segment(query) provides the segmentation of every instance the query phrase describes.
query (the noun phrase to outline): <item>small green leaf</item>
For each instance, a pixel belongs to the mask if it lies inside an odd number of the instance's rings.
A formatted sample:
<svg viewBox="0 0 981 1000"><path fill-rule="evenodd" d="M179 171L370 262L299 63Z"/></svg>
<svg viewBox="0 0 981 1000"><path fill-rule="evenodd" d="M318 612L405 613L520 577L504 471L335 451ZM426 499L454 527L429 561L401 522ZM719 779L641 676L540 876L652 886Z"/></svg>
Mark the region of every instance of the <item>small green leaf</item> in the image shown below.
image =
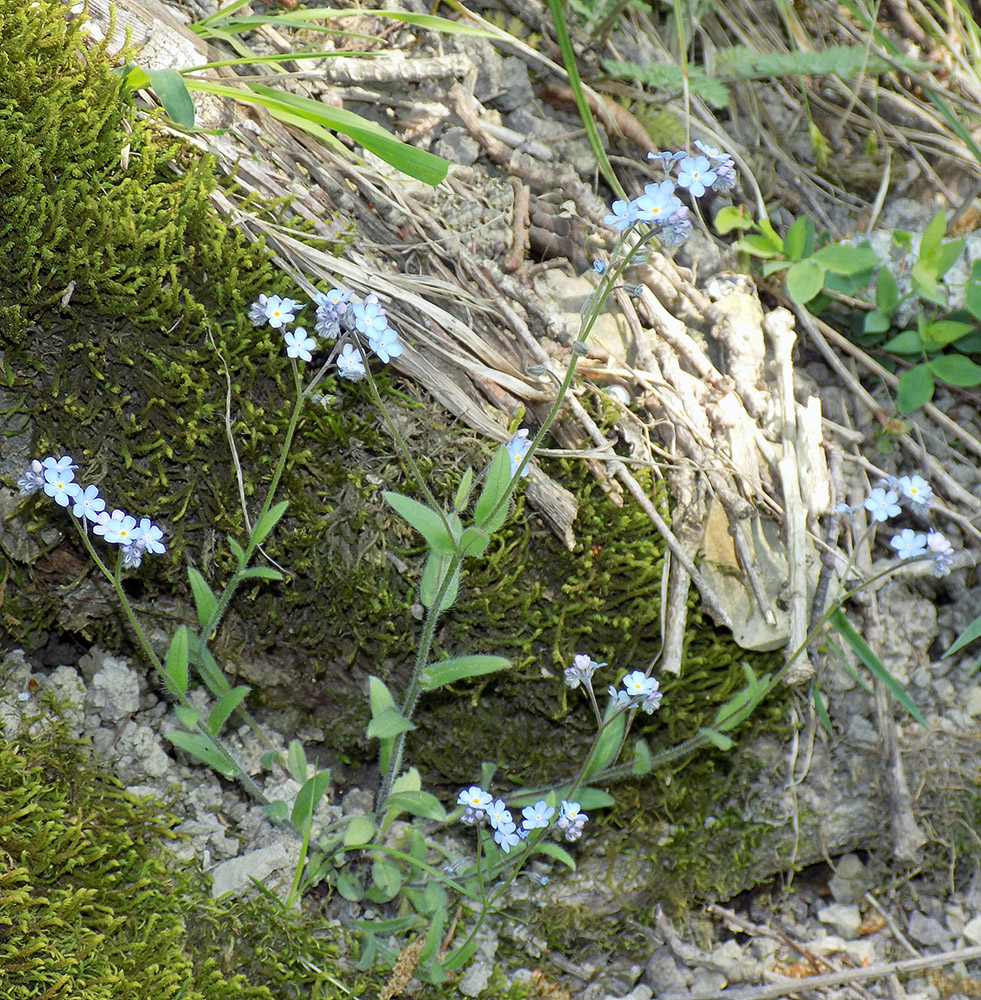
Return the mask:
<svg viewBox="0 0 981 1000"><path fill-rule="evenodd" d="M899 303L899 296L897 284L888 267L882 265L877 276L875 298L877 311L887 317L892 315Z"/></svg>
<svg viewBox="0 0 981 1000"><path fill-rule="evenodd" d="M367 734L369 738L389 739L403 732L415 729L415 725L405 718L395 706L384 710L379 714L374 714L367 728Z"/></svg>
<svg viewBox="0 0 981 1000"><path fill-rule="evenodd" d="M975 326L969 323L952 320L936 320L936 321L924 323L922 334L927 338L941 345L949 345L975 330Z"/></svg>
<svg viewBox="0 0 981 1000"><path fill-rule="evenodd" d="M977 319L981 319L981 258L973 260L965 288L965 295L964 304L968 311Z"/></svg>
<svg viewBox="0 0 981 1000"><path fill-rule="evenodd" d="M543 840L535 845L533 853L543 854L552 858L567 866L571 870L576 870L576 865L574 860L569 853L560 846L552 841Z"/></svg>
<svg viewBox="0 0 981 1000"><path fill-rule="evenodd" d="M831 614L830 622L869 670L878 677L894 697L921 726L926 727L926 722L907 692L888 670L856 631L839 608Z"/></svg>
<svg viewBox="0 0 981 1000"><path fill-rule="evenodd" d="M241 685L222 695L212 710L208 718L207 728L213 735L217 735L228 718L250 691L250 687Z"/></svg>
<svg viewBox="0 0 981 1000"><path fill-rule="evenodd" d="M454 509L458 512L462 511L468 502L469 495L473 480L473 471L471 467L467 467L462 477L456 492L454 502Z"/></svg>
<svg viewBox="0 0 981 1000"><path fill-rule="evenodd" d="M703 727L698 730L699 734L703 736L717 748L722 751L729 751L734 745L734 741L730 738L719 732L710 728Z"/></svg>
<svg viewBox="0 0 981 1000"><path fill-rule="evenodd" d="M595 788L589 787L578 789L573 798L578 803L584 811L590 811L602 808L609 808L615 804L615 800L607 793Z"/></svg>
<svg viewBox="0 0 981 1000"><path fill-rule="evenodd" d="M405 791L391 794L385 804L386 811L405 812L423 818L445 822L447 817L445 809L440 801L430 793L423 791Z"/></svg>
<svg viewBox="0 0 981 1000"><path fill-rule="evenodd" d="M459 548L460 554L464 556L477 556L483 554L489 546L490 536L488 532L480 527L472 526L464 529L460 539Z"/></svg>
<svg viewBox="0 0 981 1000"><path fill-rule="evenodd" d="M246 556L245 550L242 547L230 534L228 540L229 547L240 569L244 565Z"/></svg>
<svg viewBox="0 0 981 1000"><path fill-rule="evenodd" d="M262 810L269 819L275 822L280 822L286 820L288 813L288 808L286 803L282 800L275 800L263 805Z"/></svg>
<svg viewBox="0 0 981 1000"><path fill-rule="evenodd" d="M744 236L737 242L737 248L744 251L757 258L766 259L775 257L782 252L782 246L775 246L770 237L764 235L751 233Z"/></svg>
<svg viewBox="0 0 981 1000"><path fill-rule="evenodd" d="M422 690L429 691L466 679L507 669L510 667L510 661L503 657L483 654L473 654L429 664L425 669L421 679Z"/></svg>
<svg viewBox="0 0 981 1000"><path fill-rule="evenodd" d="M635 776L645 776L651 772L652 766L652 754L645 740L638 739L635 745L634 752L633 772Z"/></svg>
<svg viewBox="0 0 981 1000"><path fill-rule="evenodd" d="M297 783L301 785L308 780L308 762L303 744L299 739L294 739L289 743L287 757L287 764L290 775Z"/></svg>
<svg viewBox="0 0 981 1000"><path fill-rule="evenodd" d="M949 657L980 637L981 637L981 616L977 616L965 629L948 649L943 654L944 658Z"/></svg>
<svg viewBox="0 0 981 1000"><path fill-rule="evenodd" d="M457 550L456 541L449 532L444 517L426 505L403 495L386 490L382 495L386 503L423 536L432 551L445 555L454 555Z"/></svg>
<svg viewBox="0 0 981 1000"><path fill-rule="evenodd" d="M921 363L907 371L899 378L896 389L897 409L900 414L907 414L921 407L932 399L935 386L934 380L930 367L927 363Z"/></svg>
<svg viewBox="0 0 981 1000"><path fill-rule="evenodd" d="M833 736L833 729L827 709L827 701L816 681L813 681L811 685L811 697L818 719L828 736Z"/></svg>
<svg viewBox="0 0 981 1000"><path fill-rule="evenodd" d="M329 768L318 772L303 783L298 793L291 811L291 822L302 829L303 824L309 821L325 793L330 781L330 773Z"/></svg>
<svg viewBox="0 0 981 1000"><path fill-rule="evenodd" d="M239 575L239 579L243 580L248 579L263 579L275 581L280 581L285 578L283 573L270 567L253 567L240 571Z"/></svg>
<svg viewBox="0 0 981 1000"><path fill-rule="evenodd" d="M924 231L920 241L918 256L921 261L936 265L942 241L946 231L946 219L944 210L940 208Z"/></svg>
<svg viewBox="0 0 981 1000"><path fill-rule="evenodd" d="M972 387L981 385L981 367L966 356L958 354L950 354L937 357L929 361L929 366L934 376L951 385L962 387Z"/></svg>
<svg viewBox="0 0 981 1000"><path fill-rule="evenodd" d="M374 888L378 890L377 894L367 893L374 902L387 902L394 898L398 893L402 883L402 879L397 867L388 858L380 857L373 860L371 872Z"/></svg>
<svg viewBox="0 0 981 1000"><path fill-rule="evenodd" d="M935 266L936 271L938 278L942 278L959 259L964 251L965 244L965 240L961 238L943 244L938 255Z"/></svg>
<svg viewBox="0 0 981 1000"><path fill-rule="evenodd" d="M288 502L282 501L272 507L262 515L253 527L250 539L251 543L257 546L262 544L282 517L288 506Z"/></svg>
<svg viewBox="0 0 981 1000"><path fill-rule="evenodd" d="M353 873L346 871L340 871L337 876L335 884L338 894L343 898L351 902L358 902L363 898L364 894L363 887L360 879Z"/></svg>
<svg viewBox="0 0 981 1000"><path fill-rule="evenodd" d="M890 316L883 313L878 310L874 310L865 314L863 321L863 332L871 334L883 333L889 330L892 324Z"/></svg>
<svg viewBox="0 0 981 1000"><path fill-rule="evenodd" d="M786 273L786 285L788 293L795 302L805 303L811 300L823 289L825 274L824 268L812 258L796 262Z"/></svg>
<svg viewBox="0 0 981 1000"><path fill-rule="evenodd" d="M947 301L946 289L940 284L935 270L923 261L917 261L910 271L913 290L919 298L945 308Z"/></svg>
<svg viewBox="0 0 981 1000"><path fill-rule="evenodd" d="M195 109L184 79L176 69L160 69L145 71L155 94L160 100L164 110L170 119L179 126L189 130L194 129L195 119Z"/></svg>
<svg viewBox="0 0 981 1000"><path fill-rule="evenodd" d="M424 607L430 608L434 606L446 575L452 571L452 575L444 591L438 611L444 611L452 605L456 598L458 592L460 572L460 560L431 551L427 559L420 582L420 599Z"/></svg>
<svg viewBox="0 0 981 1000"><path fill-rule="evenodd" d="M218 600L200 572L193 567L188 566L188 573L189 582L194 600L199 624L202 629L206 628L217 607ZM208 639L205 635L201 639Z"/></svg>
<svg viewBox="0 0 981 1000"><path fill-rule="evenodd" d="M792 261L800 261L812 253L814 249L815 237L814 225L807 216L801 216L790 226L784 238L784 252L787 258Z"/></svg>
<svg viewBox="0 0 981 1000"><path fill-rule="evenodd" d="M168 688L175 694L183 694L186 690L188 685L189 645L187 627L182 625L177 628L172 638L166 654L164 666Z"/></svg>
<svg viewBox="0 0 981 1000"><path fill-rule="evenodd" d="M735 230L747 230L753 223L753 219L743 204L738 207L732 206L725 206L719 210L715 217L714 224L716 232L720 235L726 235Z"/></svg>
<svg viewBox="0 0 981 1000"><path fill-rule="evenodd" d="M364 846L370 844L377 831L375 823L372 817L365 815L358 815L353 817L348 824L344 834L344 847Z"/></svg>
<svg viewBox="0 0 981 1000"><path fill-rule="evenodd" d="M200 712L190 706L180 705L175 705L174 710L179 721L189 730L195 730L200 720Z"/></svg>
<svg viewBox="0 0 981 1000"><path fill-rule="evenodd" d="M923 347L920 332L906 329L883 345L883 349L896 354L918 355L922 353Z"/></svg>
<svg viewBox="0 0 981 1000"><path fill-rule="evenodd" d="M214 770L226 777L234 777L236 770L235 766L226 759L211 739L201 734L179 731L174 731L165 734L167 739L176 746L208 765Z"/></svg>
<svg viewBox="0 0 981 1000"><path fill-rule="evenodd" d="M395 707L395 702L393 697L384 683L377 677L373 675L369 677L369 702L372 715L375 715L388 708Z"/></svg>
<svg viewBox="0 0 981 1000"><path fill-rule="evenodd" d="M392 793L405 792L415 792L421 790L421 776L415 767L411 767L392 782Z"/></svg>
<svg viewBox="0 0 981 1000"><path fill-rule="evenodd" d="M813 258L828 270L843 275L855 275L881 265L881 260L872 248L867 244L860 246L854 246L843 244L830 244L817 250Z"/></svg>
<svg viewBox="0 0 981 1000"><path fill-rule="evenodd" d="M474 511L474 522L489 532L497 530L506 518L508 511L508 503L501 503L507 492L511 477L511 459L505 447L501 446L497 451L487 472L484 485ZM491 514L500 502L501 505L491 524Z"/></svg>
<svg viewBox="0 0 981 1000"><path fill-rule="evenodd" d="M614 760L620 748L625 730L626 713L621 711L603 730L595 743L588 759L582 770L582 779L587 780Z"/></svg>

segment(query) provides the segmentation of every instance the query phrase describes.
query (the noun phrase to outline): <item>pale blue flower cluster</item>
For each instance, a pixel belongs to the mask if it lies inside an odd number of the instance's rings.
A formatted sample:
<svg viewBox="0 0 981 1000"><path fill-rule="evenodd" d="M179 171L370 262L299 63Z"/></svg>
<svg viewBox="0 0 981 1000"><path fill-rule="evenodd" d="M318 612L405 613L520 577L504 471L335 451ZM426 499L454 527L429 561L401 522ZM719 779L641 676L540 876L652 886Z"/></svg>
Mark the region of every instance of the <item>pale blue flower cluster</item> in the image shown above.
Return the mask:
<svg viewBox="0 0 981 1000"><path fill-rule="evenodd" d="M26 496L41 490L63 508L71 508L70 512L86 532L90 525L93 534L102 536L106 542L121 546L123 567L132 568L140 566L144 552L161 554L167 550L163 540L163 531L148 518L136 518L120 509L114 509L111 513L106 510L106 504L95 485L84 486L75 482L76 465L69 455L56 459L51 455L42 460L34 460L17 481L20 494Z"/></svg>
<svg viewBox="0 0 981 1000"><path fill-rule="evenodd" d="M608 664L595 661L585 654L577 654L574 658L573 665L564 670L565 684L574 690L581 685L591 686L591 679L597 669Z"/></svg>
<svg viewBox="0 0 981 1000"><path fill-rule="evenodd" d="M890 476L883 480L883 485L872 489L861 505L853 507L840 503L834 513L852 514L863 508L876 523L882 523L901 513L902 505L906 505L913 511L925 516L932 506L933 493L930 484L919 475L897 477ZM941 532L933 530L922 533L906 527L891 537L889 544L899 559L919 558L928 555L933 559L933 573L940 578L950 572L954 553L953 546Z"/></svg>
<svg viewBox="0 0 981 1000"><path fill-rule="evenodd" d="M653 227L662 245L680 244L686 239L692 227L689 211L676 194L677 188L686 189L693 198L700 198L709 190L720 191L731 189L737 180L732 156L695 141L702 155L690 156L683 152L661 152L648 154L648 159L658 164L666 175L664 181L646 185L643 194L629 202L621 200L614 201L609 215L604 218L604 223L622 232L639 222ZM676 174L675 179L670 176L673 170Z"/></svg>
<svg viewBox="0 0 981 1000"><path fill-rule="evenodd" d="M362 301L354 301L352 289L333 288L325 292L316 293L313 298L316 308L315 334L328 340L346 339L334 358L341 378L355 381L366 376L365 361L367 349L385 363L402 354L403 348L397 333L390 325L383 307L375 295L369 295ZM254 326L268 326L282 330L287 354L291 358L310 363L318 342L303 327L289 328L301 307L295 300L274 296L260 295L250 308L249 317Z"/></svg>
<svg viewBox="0 0 981 1000"><path fill-rule="evenodd" d="M544 800L523 808L521 826L517 825L511 812L502 799L494 799L492 795L478 786L472 786L459 792L457 804L466 806L461 821L467 825L476 826L488 822L494 833L494 840L505 853L528 837L534 829L547 829L556 810ZM555 823L556 828L563 833L567 841L574 841L579 839L588 818L577 802L562 800L559 816Z"/></svg>
<svg viewBox="0 0 981 1000"><path fill-rule="evenodd" d="M618 709L625 710L635 708L639 708L647 714L651 714L659 708L662 700L662 693L657 680L644 674L640 671L633 671L625 676L622 681L623 690L618 689L611 685L607 690L614 704Z"/></svg>
<svg viewBox="0 0 981 1000"><path fill-rule="evenodd" d="M510 458L511 466L511 476L513 477L530 449L532 443L529 439L529 429L523 428L515 432L507 444L506 449ZM522 476L527 477L530 472L530 464L525 464L522 470Z"/></svg>

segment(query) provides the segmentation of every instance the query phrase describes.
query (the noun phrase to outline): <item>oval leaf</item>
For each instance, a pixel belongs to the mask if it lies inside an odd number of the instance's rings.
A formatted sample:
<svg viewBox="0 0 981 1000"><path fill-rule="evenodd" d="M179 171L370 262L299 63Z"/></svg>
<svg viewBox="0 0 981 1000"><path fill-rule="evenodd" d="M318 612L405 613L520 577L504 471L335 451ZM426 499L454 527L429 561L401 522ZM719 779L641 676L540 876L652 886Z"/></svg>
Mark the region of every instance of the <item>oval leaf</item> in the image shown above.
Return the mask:
<svg viewBox="0 0 981 1000"><path fill-rule="evenodd" d="M330 770L324 770L318 772L312 777L304 782L298 793L291 812L291 820L294 825L302 829L304 823L308 822L325 793L330 781Z"/></svg>
<svg viewBox="0 0 981 1000"><path fill-rule="evenodd" d="M351 847L361 846L370 844L376 832L376 826L374 821L370 816L360 815L352 818L344 833L344 847Z"/></svg>
<svg viewBox="0 0 981 1000"><path fill-rule="evenodd" d="M184 79L176 69L159 69L157 70L147 70L146 73L154 92L159 99L168 117L175 123L188 130L193 129L195 122L195 109Z"/></svg>
<svg viewBox="0 0 981 1000"><path fill-rule="evenodd" d="M200 572L193 567L188 566L188 576L190 585L195 603L199 624L202 629L206 628L218 604L217 598Z"/></svg>
<svg viewBox="0 0 981 1000"><path fill-rule="evenodd" d="M917 365L905 373L899 378L896 389L897 407L900 414L907 414L921 407L932 399L935 386L933 375L928 364L924 363Z"/></svg>
<svg viewBox="0 0 981 1000"><path fill-rule="evenodd" d="M786 273L786 285L788 293L793 300L799 303L805 303L811 300L823 289L825 272L819 263L812 258L796 262Z"/></svg>
<svg viewBox="0 0 981 1000"><path fill-rule="evenodd" d="M383 710L380 714L373 715L367 729L368 738L388 739L417 727L407 719L394 706Z"/></svg>
<svg viewBox="0 0 981 1000"><path fill-rule="evenodd" d="M295 739L290 742L288 749L287 762L289 772L291 776L298 784L302 785L308 778L308 771L307 760L304 747L300 740Z"/></svg>
<svg viewBox="0 0 981 1000"><path fill-rule="evenodd" d="M962 387L972 387L981 385L981 367L966 356L957 354L935 357L929 364L930 369L936 377L951 385Z"/></svg>
<svg viewBox="0 0 981 1000"><path fill-rule="evenodd" d="M387 812L405 812L422 818L446 822L447 814L441 802L433 795L424 791L406 791L391 794L386 803Z"/></svg>
<svg viewBox="0 0 981 1000"><path fill-rule="evenodd" d="M456 542L448 530L445 520L441 515L427 506L413 499L397 493L387 491L382 494L385 501L424 537L431 550L444 555L453 555L456 551Z"/></svg>

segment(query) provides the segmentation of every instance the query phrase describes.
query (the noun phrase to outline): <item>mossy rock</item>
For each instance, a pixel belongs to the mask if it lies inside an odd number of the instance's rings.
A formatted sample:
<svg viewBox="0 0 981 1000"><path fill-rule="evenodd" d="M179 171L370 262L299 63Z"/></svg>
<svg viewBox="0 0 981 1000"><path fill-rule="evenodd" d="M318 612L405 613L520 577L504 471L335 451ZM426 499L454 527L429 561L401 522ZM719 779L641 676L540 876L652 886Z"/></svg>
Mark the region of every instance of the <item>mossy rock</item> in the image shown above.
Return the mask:
<svg viewBox="0 0 981 1000"><path fill-rule="evenodd" d="M71 454L79 464L78 481L97 483L110 504L164 522L168 555L148 559L126 586L149 619L162 617L163 634L192 615L185 584L188 562L219 583L231 567L225 536L246 537L235 466L225 427L226 393L231 385L231 427L252 515L259 507L288 425L295 383L277 331L251 325L247 306L261 293L296 294L262 247L222 221L208 199L217 181L210 162L134 115L101 47L84 54L79 27L58 3L0 0L0 333L5 350L0 401L9 440L26 456ZM216 642L217 660L257 687L254 698L295 706L329 730L332 750L370 756L363 682L373 672L398 688L410 669L418 624L408 612L423 557L417 538L380 500L383 487L412 493L365 387L325 381L326 405L306 409L280 493L291 505L266 550L293 574L286 584L243 587ZM459 599L437 634L437 653L494 651L511 659L514 670L465 692L446 692L424 704L413 754L430 775L454 782L469 780L487 755L530 779L566 771L570 755L589 738L588 720L561 684L561 670L578 651L611 662L610 674L646 667L658 649L663 544L636 506L614 507L580 464L544 465L578 495L577 550L569 554L521 503L483 560L469 567ZM43 632L70 632L122 652L129 640L111 593L72 538L61 513L42 496L24 502L6 527L44 540L54 524L68 531L25 561L5 555L3 625L15 640L30 647ZM742 682L741 659L751 659L759 673L772 668L772 658L747 656L692 607L684 677L666 684L665 709L650 723L657 739L677 741L705 723ZM389 386L382 375L382 391L437 495L449 497L465 465L481 466L491 455L411 386ZM469 751L435 734L470 733Z"/></svg>
<svg viewBox="0 0 981 1000"><path fill-rule="evenodd" d="M348 990L331 985L331 977L359 995L376 995L381 983L338 963L338 953L349 946L342 938L326 935L324 925L287 912L263 898L216 903L210 897L205 877L168 853L172 824L157 803L137 801L88 760L82 747L58 730L0 745L0 978L6 1000L203 1000L269 1000L316 995L326 998L349 997Z"/></svg>

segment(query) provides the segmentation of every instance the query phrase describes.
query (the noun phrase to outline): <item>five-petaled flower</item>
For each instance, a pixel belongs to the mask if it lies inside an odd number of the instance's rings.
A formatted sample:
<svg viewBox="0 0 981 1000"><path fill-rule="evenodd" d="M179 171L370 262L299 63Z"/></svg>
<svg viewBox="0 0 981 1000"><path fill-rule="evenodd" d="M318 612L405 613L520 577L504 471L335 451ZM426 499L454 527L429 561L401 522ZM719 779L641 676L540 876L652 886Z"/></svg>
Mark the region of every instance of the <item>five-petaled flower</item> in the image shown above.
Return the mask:
<svg viewBox="0 0 981 1000"><path fill-rule="evenodd" d="M362 356L359 350L351 344L347 343L343 345L342 349L336 360L339 376L345 379L353 381L359 380L365 376L366 372Z"/></svg>
<svg viewBox="0 0 981 1000"><path fill-rule="evenodd" d="M60 506L65 507L81 492L81 487L74 482L74 470L69 466L61 467L54 465L45 469L44 474L44 492Z"/></svg>
<svg viewBox="0 0 981 1000"><path fill-rule="evenodd" d="M105 509L106 504L95 485L89 485L77 493L74 498L73 515L77 518L94 522Z"/></svg>
<svg viewBox="0 0 981 1000"><path fill-rule="evenodd" d="M928 482L916 474L912 477L906 476L899 477L898 486L904 497L908 499L914 506L924 509L931 507L932 495L932 489Z"/></svg>
<svg viewBox="0 0 981 1000"><path fill-rule="evenodd" d="M927 547L927 537L923 534L914 532L912 529L906 528L890 539L889 545L896 550L897 558L902 559L913 558L925 554Z"/></svg>
<svg viewBox="0 0 981 1000"><path fill-rule="evenodd" d="M869 496L864 500L864 507L872 516L875 521L882 522L899 514L901 509L898 503L898 495L893 489L887 490L881 487L872 489Z"/></svg>
<svg viewBox="0 0 981 1000"><path fill-rule="evenodd" d="M286 331L283 338L287 348L287 355L292 358L298 358L309 363L312 359L312 351L316 349L316 342L314 338L309 336L304 328L298 326L295 331Z"/></svg>
<svg viewBox="0 0 981 1000"><path fill-rule="evenodd" d="M551 818L555 812L554 808L549 806L544 800L540 800L532 806L524 807L522 810L523 819L522 826L527 830L546 828Z"/></svg>
<svg viewBox="0 0 981 1000"><path fill-rule="evenodd" d="M514 476L529 450L532 443L529 439L529 429L521 428L514 434L505 446L511 461L511 476ZM525 463L522 472L522 476L528 476L530 472L529 464Z"/></svg>
<svg viewBox="0 0 981 1000"><path fill-rule="evenodd" d="M264 310L265 317L271 327L278 329L294 320L296 311L300 304L289 298L283 299L278 296L268 296Z"/></svg>

